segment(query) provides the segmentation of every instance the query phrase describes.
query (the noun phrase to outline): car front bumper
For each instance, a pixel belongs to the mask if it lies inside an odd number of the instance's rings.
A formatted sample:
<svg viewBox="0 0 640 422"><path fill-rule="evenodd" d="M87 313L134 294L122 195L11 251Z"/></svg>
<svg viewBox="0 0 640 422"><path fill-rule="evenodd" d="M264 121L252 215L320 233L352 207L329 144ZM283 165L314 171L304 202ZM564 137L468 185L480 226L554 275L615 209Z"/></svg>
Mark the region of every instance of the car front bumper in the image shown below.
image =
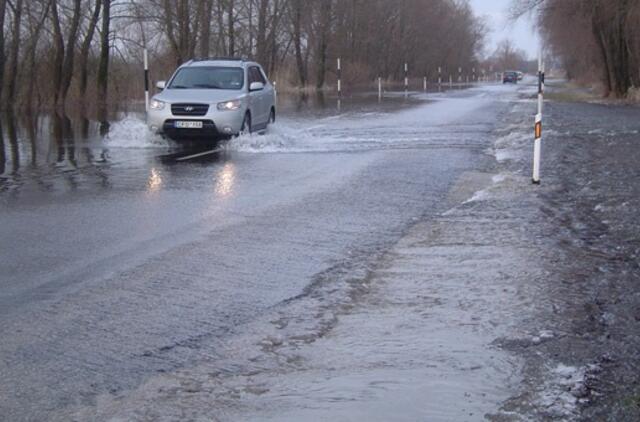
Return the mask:
<svg viewBox="0 0 640 422"><path fill-rule="evenodd" d="M152 132L160 134L165 134L173 138L179 138L182 134L186 137L211 136L228 136L236 134L240 132L244 118L245 112L243 108L231 111L219 111L215 104L210 105L208 112L202 116L179 116L173 115L170 104L166 104L162 110L149 110L147 114L147 125ZM203 122L203 129L184 129L175 127L175 121L199 121Z"/></svg>

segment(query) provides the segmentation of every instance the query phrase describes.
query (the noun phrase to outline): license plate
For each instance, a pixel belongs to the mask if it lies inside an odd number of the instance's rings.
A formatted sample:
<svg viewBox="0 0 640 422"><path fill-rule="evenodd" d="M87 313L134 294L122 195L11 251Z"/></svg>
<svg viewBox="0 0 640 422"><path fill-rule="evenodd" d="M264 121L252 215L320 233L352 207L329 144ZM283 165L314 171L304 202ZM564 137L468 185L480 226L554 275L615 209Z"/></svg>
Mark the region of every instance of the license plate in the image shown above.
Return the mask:
<svg viewBox="0 0 640 422"><path fill-rule="evenodd" d="M203 126L203 122L199 121L177 121L174 123L175 127L175 128L194 129L201 129Z"/></svg>

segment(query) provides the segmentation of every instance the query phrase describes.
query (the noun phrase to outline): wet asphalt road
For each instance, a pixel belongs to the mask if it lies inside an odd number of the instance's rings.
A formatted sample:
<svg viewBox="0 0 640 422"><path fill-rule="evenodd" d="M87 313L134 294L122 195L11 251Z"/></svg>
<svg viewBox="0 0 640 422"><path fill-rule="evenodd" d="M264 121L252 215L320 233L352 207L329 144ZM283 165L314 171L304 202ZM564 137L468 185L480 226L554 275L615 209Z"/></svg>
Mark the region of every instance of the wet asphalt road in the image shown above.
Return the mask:
<svg viewBox="0 0 640 422"><path fill-rule="evenodd" d="M6 161L0 182L0 392L1 420L66 420L75 408L93 406L99 394L124 395L153 375L191 366L204 359L215 359L219 349L235 329L308 292L311 284L343 278L367 268L415 223L450 208L449 191L463 174L491 167L494 158L486 154L492 131L510 102L518 97L517 87L488 86L420 98L398 110L373 104L343 109L342 113L310 113L284 115L267 135L234 140L220 152L184 162L175 159L201 151L170 146L147 136L135 118L114 124L108 140L90 136L87 140L69 139L70 127L57 139L34 139L23 129L14 137L5 135L2 146Z"/></svg>

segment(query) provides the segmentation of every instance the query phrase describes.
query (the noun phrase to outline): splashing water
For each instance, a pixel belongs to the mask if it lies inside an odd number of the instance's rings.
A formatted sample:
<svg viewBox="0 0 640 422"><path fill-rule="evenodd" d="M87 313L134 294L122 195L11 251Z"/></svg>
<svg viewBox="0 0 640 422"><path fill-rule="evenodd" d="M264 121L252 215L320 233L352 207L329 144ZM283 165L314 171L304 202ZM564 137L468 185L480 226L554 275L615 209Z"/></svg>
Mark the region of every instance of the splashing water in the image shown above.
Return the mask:
<svg viewBox="0 0 640 422"><path fill-rule="evenodd" d="M128 117L112 124L108 134L105 138L106 143L111 147L120 148L146 148L165 147L169 145L168 141L150 131L144 121L137 118Z"/></svg>

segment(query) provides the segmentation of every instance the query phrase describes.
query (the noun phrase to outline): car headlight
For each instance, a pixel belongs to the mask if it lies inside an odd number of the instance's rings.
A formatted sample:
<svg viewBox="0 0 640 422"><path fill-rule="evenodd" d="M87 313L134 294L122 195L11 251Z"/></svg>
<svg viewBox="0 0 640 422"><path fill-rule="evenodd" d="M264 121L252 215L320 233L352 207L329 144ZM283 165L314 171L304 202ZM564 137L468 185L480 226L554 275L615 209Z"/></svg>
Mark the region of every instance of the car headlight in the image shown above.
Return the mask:
<svg viewBox="0 0 640 422"><path fill-rule="evenodd" d="M153 99L150 103L149 107L153 110L160 110L164 109L166 103L165 102Z"/></svg>
<svg viewBox="0 0 640 422"><path fill-rule="evenodd" d="M218 110L222 111L226 111L237 110L241 107L241 100L232 100L230 101L222 102L217 105Z"/></svg>

